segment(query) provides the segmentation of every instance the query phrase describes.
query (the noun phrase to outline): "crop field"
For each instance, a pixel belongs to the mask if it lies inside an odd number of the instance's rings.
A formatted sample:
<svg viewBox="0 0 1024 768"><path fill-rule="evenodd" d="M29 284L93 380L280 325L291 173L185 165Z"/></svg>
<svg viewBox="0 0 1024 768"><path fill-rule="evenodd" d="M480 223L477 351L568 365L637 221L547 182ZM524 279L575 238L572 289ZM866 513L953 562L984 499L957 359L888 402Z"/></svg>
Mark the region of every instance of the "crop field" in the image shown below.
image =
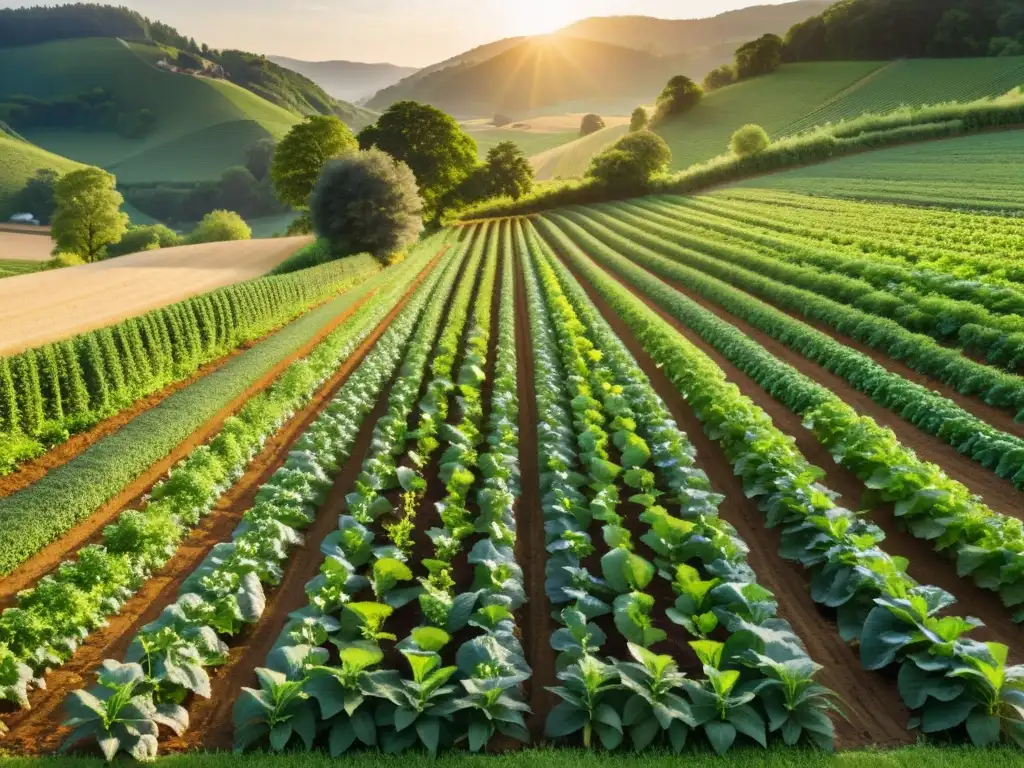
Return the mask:
<svg viewBox="0 0 1024 768"><path fill-rule="evenodd" d="M35 260L20 260L0 259L0 278L17 276L31 273L39 270L42 266L42 262ZM0 236L0 244L5 239L1 234Z"/></svg>
<svg viewBox="0 0 1024 768"><path fill-rule="evenodd" d="M166 181L190 182L217 179L226 168L244 163L244 149L258 138L281 137L299 117L231 83L171 73L156 68L153 62L161 57L158 49L140 44L125 45L114 39L80 39L0 50L0 96L30 92L39 98L59 98L102 86L114 95L125 110L150 109L156 117L155 130L143 139L128 139L112 133L93 133L42 129L29 131L26 138L48 151L72 160L111 169L124 183Z"/></svg>
<svg viewBox="0 0 1024 768"><path fill-rule="evenodd" d="M1020 215L1024 210L1024 200L1017 170L1024 159L1021 131L1008 131L884 149L750 180L738 186L776 189L799 193L884 202L901 203Z"/></svg>
<svg viewBox="0 0 1024 768"><path fill-rule="evenodd" d="M242 241L186 246L136 254L86 265L12 278L0 284L0 353L7 354L90 330L201 293L265 274L297 251L308 239L287 238L275 240Z"/></svg>
<svg viewBox="0 0 1024 768"><path fill-rule="evenodd" d="M832 765L818 750L845 750L843 766L887 756L858 749L911 747L902 765L1014 764L1024 743L1024 662L1018 644L1024 613L1024 379L1024 241L1020 219L801 195L777 190L735 189L698 198L652 197L469 225L435 233L386 270L368 259L326 265L183 302L176 310L0 360L0 419L13 441L59 412L71 426L78 402L118 401L128 412L117 429L27 459L0 481L0 746L11 755L50 755L62 745L89 756L148 758L196 751L305 752L375 761L374 754L502 752L539 744L538 764L588 760L576 750L644 752L647 766L729 752L760 765ZM157 387L190 375L159 401L145 401L146 371ZM502 767L514 754L474 762Z"/></svg>

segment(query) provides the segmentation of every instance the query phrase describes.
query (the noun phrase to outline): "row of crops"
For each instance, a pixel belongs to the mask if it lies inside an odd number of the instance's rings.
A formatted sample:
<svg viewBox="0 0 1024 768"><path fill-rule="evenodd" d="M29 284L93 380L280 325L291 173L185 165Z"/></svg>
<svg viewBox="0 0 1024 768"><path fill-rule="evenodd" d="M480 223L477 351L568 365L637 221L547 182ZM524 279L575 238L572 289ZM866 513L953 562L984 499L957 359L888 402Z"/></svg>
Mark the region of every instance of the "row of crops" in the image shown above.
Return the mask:
<svg viewBox="0 0 1024 768"><path fill-rule="evenodd" d="M1015 342L1019 287L1007 272L964 278L957 269L992 259L966 235L1014 248L1012 223L984 226L967 216L878 208L869 226L858 221L856 204L742 190L694 200L652 198L479 224L435 235L405 261L288 324L279 334L309 334L331 311L344 317L147 493L62 564L18 594L0 617L0 714L11 714L11 743L38 752L55 746L147 760L230 731L237 751L489 752L538 743L608 749L728 752L739 747L866 745L860 689L909 716L908 733L977 745L1024 744L1024 671L1013 643L1024 615L1024 526L1004 500L1024 486L1024 438L1013 420L1024 407L1014 353L987 362L972 356L971 335L997 330L1007 346ZM57 486L41 482L0 501L11 571L94 512L104 494L75 501L129 442L113 443L83 464L68 463ZM232 531L191 561L153 621L133 627L130 641L87 668L86 681L44 689L57 670L72 663L168 567L239 483L253 482ZM862 512L833 487L834 471L813 466L808 446L819 446L866 494ZM28 707L59 696L64 715L42 740L23 729ZM977 469L971 477L917 455L915 434L951 449ZM258 482L251 477L258 457L301 414L301 425ZM885 532L898 529L938 554L924 571ZM956 579L994 600L983 621L973 617ZM914 383L884 361L898 359L946 390ZM1007 490L991 507L976 491L979 484ZM822 386L812 366L820 366L850 389ZM798 612L794 583L807 593L813 616ZM765 398L795 420L772 421ZM901 425L890 429L876 419L883 410Z"/></svg>

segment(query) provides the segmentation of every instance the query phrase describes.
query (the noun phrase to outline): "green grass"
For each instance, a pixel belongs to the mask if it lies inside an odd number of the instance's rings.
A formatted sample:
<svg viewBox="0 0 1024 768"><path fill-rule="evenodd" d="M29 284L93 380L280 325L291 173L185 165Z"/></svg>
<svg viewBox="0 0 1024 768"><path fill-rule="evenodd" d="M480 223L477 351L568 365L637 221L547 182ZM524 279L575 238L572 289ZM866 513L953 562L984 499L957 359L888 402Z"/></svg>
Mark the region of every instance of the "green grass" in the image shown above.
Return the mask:
<svg viewBox="0 0 1024 768"><path fill-rule="evenodd" d="M48 168L63 173L82 167L77 163L28 143L0 134L0 213L14 213L6 209L6 201L14 194L23 187L26 181L35 174L37 170Z"/></svg>
<svg viewBox="0 0 1024 768"><path fill-rule="evenodd" d="M555 132L545 133L496 128L479 130L481 129L466 128L467 133L472 136L477 143L481 159L485 158L489 150L498 144L505 141L511 141L517 144L529 158L573 141L579 137L577 132Z"/></svg>
<svg viewBox="0 0 1024 768"><path fill-rule="evenodd" d="M253 232L252 237L255 239L270 238L277 234L284 234L289 224L297 218L298 214L289 211L288 213L248 220L247 221Z"/></svg>
<svg viewBox="0 0 1024 768"><path fill-rule="evenodd" d="M790 124L785 133L792 133L826 123L855 118L867 112L888 112L903 106L920 106L951 101L965 102L980 98L1001 95L1024 83L1024 57L1001 57L980 59L904 60L891 63L831 101Z"/></svg>
<svg viewBox="0 0 1024 768"><path fill-rule="evenodd" d="M1020 169L1024 156L1024 132L1019 130L907 145L839 159L830 162L752 179L736 186L776 189L812 195L938 206L960 209L1024 214L1024 190L1020 183Z"/></svg>
<svg viewBox="0 0 1024 768"><path fill-rule="evenodd" d="M25 131L26 138L54 153L82 162L112 169L127 181L198 181L215 178L226 168L239 162L246 143L268 136L281 136L299 117L231 83L165 72L152 66L161 56L159 49L140 44L126 45L111 39L80 39L0 50L0 96L24 94L46 99L72 95L101 86L112 93L126 112L148 108L158 117L154 131L143 139L126 139L115 134L45 130Z"/></svg>
<svg viewBox="0 0 1024 768"><path fill-rule="evenodd" d="M538 180L550 180L582 177L586 173L592 157L602 151L628 132L628 126L623 125L606 128L545 153L532 157Z"/></svg>
<svg viewBox="0 0 1024 768"><path fill-rule="evenodd" d="M832 754L804 750L779 748L766 751L740 750L721 758L697 752L689 752L683 757L662 753L647 753L640 755L624 752L611 754L599 751L559 750L528 750L497 755L444 754L428 763L434 768L521 768L528 765L532 768L577 768L584 765L594 768L717 768L740 765L751 768L1019 768L1024 761L1019 750L928 747L921 746L895 750L843 752ZM161 757L156 764L162 768L334 768L340 764L350 768L406 768L411 763L409 755L387 756L373 751L347 755L342 760L332 759L322 752L283 755L212 753L191 753ZM1 768L101 768L105 765L101 759L58 757L29 758L25 757L0 758Z"/></svg>
<svg viewBox="0 0 1024 768"><path fill-rule="evenodd" d="M774 137L785 135L788 127L798 118L811 112L881 67L880 62L825 62L784 65L774 74L750 79L708 94L696 108L680 118L666 124L657 130L673 151L673 170L682 170L694 164L706 161L726 151L733 132L747 123L758 123Z"/></svg>
<svg viewBox="0 0 1024 768"><path fill-rule="evenodd" d="M0 278L32 273L43 269L46 263L37 261L5 260L0 258Z"/></svg>

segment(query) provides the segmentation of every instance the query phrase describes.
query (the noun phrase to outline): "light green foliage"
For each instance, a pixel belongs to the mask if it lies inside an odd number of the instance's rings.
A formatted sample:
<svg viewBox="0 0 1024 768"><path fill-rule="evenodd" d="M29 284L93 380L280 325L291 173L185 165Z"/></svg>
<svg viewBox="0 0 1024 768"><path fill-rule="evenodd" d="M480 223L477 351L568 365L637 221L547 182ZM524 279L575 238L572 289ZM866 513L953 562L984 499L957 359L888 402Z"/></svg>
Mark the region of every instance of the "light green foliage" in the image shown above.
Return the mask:
<svg viewBox="0 0 1024 768"><path fill-rule="evenodd" d="M193 244L243 240L249 240L252 236L252 231L246 222L235 212L219 210L208 213L188 237L188 241Z"/></svg>
<svg viewBox="0 0 1024 768"><path fill-rule="evenodd" d="M307 207L309 197L327 162L357 150L358 144L348 127L339 118L317 115L307 117L305 121L296 125L277 145L270 171L275 193L282 202L300 209Z"/></svg>
<svg viewBox="0 0 1024 768"><path fill-rule="evenodd" d="M607 150L594 158L587 175L597 182L619 190L637 189L657 175L663 173L671 163L672 155L667 145L655 132L644 130L630 133L620 139Z"/></svg>
<svg viewBox="0 0 1024 768"><path fill-rule="evenodd" d="M115 190L116 180L112 175L94 167L69 172L57 184L54 191L56 210L51 225L51 233L58 249L80 255L88 262L96 261L104 256L107 246L118 243L127 229L128 217L119 211L124 198Z"/></svg>
<svg viewBox="0 0 1024 768"><path fill-rule="evenodd" d="M646 109L643 107L637 107L632 114L629 126L629 131L634 132L646 129L649 124L649 116Z"/></svg>
<svg viewBox="0 0 1024 768"><path fill-rule="evenodd" d="M181 239L173 230L163 225L158 224L154 225L129 227L120 240L107 248L107 257L113 257L174 246L181 244Z"/></svg>
<svg viewBox="0 0 1024 768"><path fill-rule="evenodd" d="M767 149L770 144L770 138L765 130L760 125L750 124L739 129L732 135L729 146L732 152L737 156L744 157L757 154Z"/></svg>

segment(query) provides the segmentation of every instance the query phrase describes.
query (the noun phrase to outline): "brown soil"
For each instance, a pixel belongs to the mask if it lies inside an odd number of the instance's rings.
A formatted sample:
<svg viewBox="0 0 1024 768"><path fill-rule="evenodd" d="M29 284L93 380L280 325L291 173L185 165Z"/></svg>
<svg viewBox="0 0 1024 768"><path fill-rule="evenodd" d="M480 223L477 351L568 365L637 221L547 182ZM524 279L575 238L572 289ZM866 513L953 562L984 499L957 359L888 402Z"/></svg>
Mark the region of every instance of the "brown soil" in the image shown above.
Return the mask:
<svg viewBox="0 0 1024 768"><path fill-rule="evenodd" d="M891 555L906 557L910 563L908 573L920 583L937 585L956 597L959 605L951 610L981 618L986 626L971 635L979 640L1001 642L1011 647L1011 656L1015 659L1022 630L1010 620L1010 611L1003 606L997 594L979 587L969 580L959 578L954 564L933 549L929 542L917 539L899 527L892 504L868 503L868 516L885 531L887 538L882 548ZM641 292L620 281L628 289L719 365L731 381L768 413L781 431L795 438L797 446L807 459L827 472L825 485L840 493L839 503L853 510L861 509L867 490L860 479L840 465L836 465L830 454L802 424L802 419L769 395L751 378L726 359L694 332L659 307ZM832 376L835 381L819 378L809 369L814 364L781 346L755 328L737 321L740 329L775 355L778 346L784 360L834 391L841 399L847 400L849 393L859 394L842 379ZM998 478L951 450L954 456L963 460L987 481L1000 482ZM733 318L723 311L720 316L732 322ZM681 285L670 283L676 289L687 293ZM918 433L922 439L929 436Z"/></svg>
<svg viewBox="0 0 1024 768"><path fill-rule="evenodd" d="M527 721L535 740L542 738L546 714L555 705L556 697L544 688L555 684L555 654L549 643L554 627L545 588L546 545L539 482L537 416L532 338L522 268L527 254L519 252L517 259L515 294L516 304L517 377L519 406L520 472L521 494L516 506L517 532L516 557L524 573L525 588L528 600L522 611L522 630L524 649L533 671L533 677L527 682L528 700L533 713Z"/></svg>
<svg viewBox="0 0 1024 768"><path fill-rule="evenodd" d="M228 404L165 457L150 467L131 484L60 538L38 552L3 579L0 585L0 608L10 605L20 590L26 589L82 547L100 540L103 528L112 521L125 509L135 506L172 467L187 456L196 448L212 439L221 429L225 420L234 414L254 396L268 387L294 362L306 356L328 336L356 312L364 304L374 297L372 293L332 319L316 336L276 365L242 393Z"/></svg>
<svg viewBox="0 0 1024 768"><path fill-rule="evenodd" d="M591 299L636 359L682 429L696 447L700 466L706 471L715 490L726 497L720 508L721 517L734 525L751 550L748 559L761 584L773 592L779 603L779 615L788 620L814 660L825 667L819 675L820 682L839 693L848 721L836 721L837 743L840 748L913 744L914 736L904 728L909 717L893 681L884 676L861 670L857 653L843 642L835 625L823 615L809 595L809 575L800 565L783 560L777 553L781 536L777 529L766 529L756 501L747 499L741 481L733 475L731 464L718 444L704 434L702 425L684 399L648 354L632 332L585 280L580 280ZM747 392L775 418L774 403L757 387ZM737 376L734 380L743 387Z"/></svg>
<svg viewBox="0 0 1024 768"><path fill-rule="evenodd" d="M244 475L220 501L215 509L185 541L172 560L131 599L120 614L111 618L108 626L90 636L69 663L47 676L47 689L32 695L33 709L16 713L7 720L11 729L3 746L14 745L18 754L43 754L55 750L68 731L57 725L58 709L70 691L91 683L95 670L104 659L121 657L140 628L158 617L165 607L174 601L182 584L216 544L229 539L239 520L251 506L258 490L285 461L293 443L309 426L363 361L428 272L436 263L436 259L410 288L403 300L322 387L306 406L298 412L269 440ZM224 683L224 667L218 675L215 671L215 698L200 704L217 701L218 685ZM361 432L354 450L365 450L370 436ZM292 567L281 587L295 586L298 577L290 577L296 563L292 560ZM259 635L263 622L243 633L241 640ZM281 588L268 603L266 618L280 601ZM322 513L315 525L334 524L336 518ZM181 741L195 737L197 720L193 713L191 727ZM292 607L288 608L270 641L271 646ZM232 667L241 651L249 649L234 648L228 667ZM303 586L309 575L293 590L305 601ZM314 556L306 564L318 569L320 560ZM235 696L231 695L227 705L228 719ZM339 487L349 469L346 465L338 481ZM230 748L231 732L229 721L226 742ZM327 530L315 541L317 549ZM255 663L262 663L268 647ZM358 464L346 488L358 472ZM315 529L306 536L315 537Z"/></svg>
<svg viewBox="0 0 1024 768"><path fill-rule="evenodd" d="M1011 481L1003 479L970 458L960 454L948 443L918 429L855 388L844 379L782 344L757 328L733 315L721 307L691 291L683 284L677 281L660 278L664 282L735 327L767 349L772 355L797 369L816 382L829 389L861 414L871 417L879 424L892 430L903 445L911 449L923 460L939 465L949 476L965 485L974 493L983 497L993 509L1007 515L1018 517L1024 516L1024 493L1015 488ZM1002 419L1006 415L997 411ZM934 386L934 382L928 382L928 386ZM1022 425L1014 425L1019 431Z"/></svg>

